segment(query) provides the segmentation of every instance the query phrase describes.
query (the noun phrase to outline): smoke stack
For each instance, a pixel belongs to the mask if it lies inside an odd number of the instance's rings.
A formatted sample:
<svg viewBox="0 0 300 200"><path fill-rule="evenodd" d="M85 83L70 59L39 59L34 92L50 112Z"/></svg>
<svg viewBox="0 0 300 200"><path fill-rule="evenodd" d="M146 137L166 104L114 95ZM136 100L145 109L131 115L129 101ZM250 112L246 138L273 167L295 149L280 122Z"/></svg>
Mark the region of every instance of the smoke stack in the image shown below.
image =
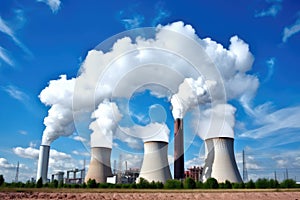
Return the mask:
<svg viewBox="0 0 300 200"><path fill-rule="evenodd" d="M184 150L183 125L183 120L177 118L174 123L174 179L179 179L179 180L184 178Z"/></svg>
<svg viewBox="0 0 300 200"><path fill-rule="evenodd" d="M219 182L225 182L226 180L237 183L242 182L242 181L236 162L234 154L234 139L225 137L219 137L215 138L205 139L205 152L206 156L202 180L205 181L211 177L215 178Z"/></svg>
<svg viewBox="0 0 300 200"><path fill-rule="evenodd" d="M45 182L46 184L47 180L48 166L49 158L50 146L46 145L42 145L40 146L39 157L37 173L37 177L36 181L38 181L41 177L44 184Z"/></svg>
<svg viewBox="0 0 300 200"><path fill-rule="evenodd" d="M168 144L167 142L159 141L149 141L144 143L144 157L143 162L138 180L142 177L150 182L153 181L157 182L157 181L165 183L168 180L172 178L171 173L169 168L168 157Z"/></svg>
<svg viewBox="0 0 300 200"><path fill-rule="evenodd" d="M110 160L112 148L100 147L92 147L91 150L91 159L89 167L87 174L85 178L85 182L86 182L90 179L95 179L97 183L106 183L107 179L107 177L109 177L113 176L111 168Z"/></svg>

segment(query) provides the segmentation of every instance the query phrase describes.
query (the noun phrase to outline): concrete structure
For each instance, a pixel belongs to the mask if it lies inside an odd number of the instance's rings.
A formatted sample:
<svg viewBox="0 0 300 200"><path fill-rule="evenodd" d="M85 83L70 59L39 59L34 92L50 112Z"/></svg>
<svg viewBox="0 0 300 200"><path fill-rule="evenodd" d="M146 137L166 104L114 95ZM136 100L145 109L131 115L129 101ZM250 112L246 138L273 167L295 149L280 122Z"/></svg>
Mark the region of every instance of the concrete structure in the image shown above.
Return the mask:
<svg viewBox="0 0 300 200"><path fill-rule="evenodd" d="M176 119L174 123L174 179L178 179L180 180L184 179L184 146L183 127L183 120L181 119Z"/></svg>
<svg viewBox="0 0 300 200"><path fill-rule="evenodd" d="M48 181L47 176L48 172L49 154L50 150L50 146L46 145L42 145L40 146L39 157L37 173L37 176L36 181L38 181L41 177L43 181L43 183L46 183Z"/></svg>
<svg viewBox="0 0 300 200"><path fill-rule="evenodd" d="M169 166L168 159L168 144L167 142L157 141L149 141L144 143L144 155L143 162L137 182L138 182L141 177L149 181L150 182L154 181L157 182L157 181L165 183L167 180L172 178Z"/></svg>
<svg viewBox="0 0 300 200"><path fill-rule="evenodd" d="M91 159L89 167L87 174L85 178L85 182L86 182L90 179L95 179L97 183L106 183L107 181L107 177L112 177L113 175L112 173L110 160L112 148L100 147L92 147L91 150Z"/></svg>
<svg viewBox="0 0 300 200"><path fill-rule="evenodd" d="M227 180L231 182L242 182L241 176L237 167L237 166L234 154L234 139L225 137L219 137L215 138L205 139L205 156L206 154L204 169L203 167L203 172L202 181L206 181L207 179L211 177L215 178L218 182L224 182Z"/></svg>
<svg viewBox="0 0 300 200"><path fill-rule="evenodd" d="M81 169L75 169L77 168L70 170L67 171L67 177L65 182L68 184L82 184L84 182L85 178L85 168ZM70 173L73 173L73 176L71 177L70 178ZM76 176L79 171L80 175L81 176Z"/></svg>
<svg viewBox="0 0 300 200"><path fill-rule="evenodd" d="M52 182L55 180L57 180L59 183L64 181L64 172L60 172L62 171L58 172L54 174L52 174L51 181Z"/></svg>
<svg viewBox="0 0 300 200"><path fill-rule="evenodd" d="M195 166L193 167L187 169L189 170L185 171L185 178L191 178L196 181L200 181L202 176L203 168L198 166L198 167Z"/></svg>

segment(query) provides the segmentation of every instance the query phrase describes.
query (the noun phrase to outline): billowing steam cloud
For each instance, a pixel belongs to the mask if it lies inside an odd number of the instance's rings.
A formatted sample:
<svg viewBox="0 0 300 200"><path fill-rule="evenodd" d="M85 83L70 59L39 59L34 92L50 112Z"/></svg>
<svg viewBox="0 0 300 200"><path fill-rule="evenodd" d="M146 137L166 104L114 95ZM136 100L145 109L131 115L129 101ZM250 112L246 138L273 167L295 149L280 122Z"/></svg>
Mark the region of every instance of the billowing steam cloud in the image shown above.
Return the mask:
<svg viewBox="0 0 300 200"><path fill-rule="evenodd" d="M200 104L203 104L209 102L210 100L209 88L211 88L215 86L216 82L214 81L209 81L211 80L204 81L202 77L200 77L196 80L195 80L191 78L186 78L183 83L179 86L178 93L174 94L171 99L172 108L172 112L174 119L180 118L182 119L185 115L188 110Z"/></svg>
<svg viewBox="0 0 300 200"><path fill-rule="evenodd" d="M40 100L46 105L51 107L48 112L48 116L44 119L44 123L46 127L43 133L42 141L42 145L49 145L56 139L61 136L66 136L70 135L74 132L75 128L73 119L72 106L73 94L75 83L75 78L68 80L67 79L66 75L61 75L59 79L50 81L49 86L42 90L39 96Z"/></svg>
<svg viewBox="0 0 300 200"><path fill-rule="evenodd" d="M251 100L259 85L258 79L254 76L249 74L254 59L247 44L236 36L231 38L228 50L221 45L213 41L209 38L199 39L191 25L186 25L182 22L177 22L164 26L159 25L151 37L142 37L138 34L133 36L119 35L113 42L109 41L106 45L113 43L111 48L102 51L101 47L90 51L82 65L78 78L67 79L63 74L58 80L50 81L49 85L40 94L41 101L46 105L51 107L47 116L44 121L46 127L43 136L43 144L49 144L58 137L71 135L74 131L74 123L85 121L82 116L90 117L95 105L99 105L105 99L128 98L141 86L152 91L156 95L160 97L170 97L165 88L169 89L172 93L179 92L174 99L184 99L176 108L176 101L172 100L174 115L181 117L192 107L198 104L204 103L209 99L213 102L218 102L211 108L213 113L221 109L214 106L227 103L221 100L225 88L227 100L232 99L247 101ZM94 115L97 120L90 125L91 129L96 130L96 121L101 121L95 111ZM226 119L232 119L234 113L232 108L230 112L225 112ZM187 88L191 95L182 93L179 86L182 82L182 88ZM108 126L103 125L105 132L110 133L109 128L114 129L113 123ZM202 77L194 67L195 64L200 66ZM153 83L162 86L162 90L153 87ZM232 120L227 120L229 128L233 126ZM220 106L225 111L231 106ZM215 67L218 73L211 73ZM221 74L221 82L217 77ZM109 115L107 117L117 117Z"/></svg>
<svg viewBox="0 0 300 200"><path fill-rule="evenodd" d="M169 135L170 131L166 124L162 123L153 122L145 126L134 125L133 127L129 127L121 128L123 130L121 131L128 134L126 135L129 135L139 139L142 139L144 143L145 142L154 141L158 141L169 142Z"/></svg>
<svg viewBox="0 0 300 200"><path fill-rule="evenodd" d="M113 102L108 101L110 100L105 99L92 114L92 118L96 119L90 124L90 128L93 132L91 135L91 147L103 147L112 148L113 139L113 135L117 127L118 123L121 119L122 115L119 110L117 105Z"/></svg>

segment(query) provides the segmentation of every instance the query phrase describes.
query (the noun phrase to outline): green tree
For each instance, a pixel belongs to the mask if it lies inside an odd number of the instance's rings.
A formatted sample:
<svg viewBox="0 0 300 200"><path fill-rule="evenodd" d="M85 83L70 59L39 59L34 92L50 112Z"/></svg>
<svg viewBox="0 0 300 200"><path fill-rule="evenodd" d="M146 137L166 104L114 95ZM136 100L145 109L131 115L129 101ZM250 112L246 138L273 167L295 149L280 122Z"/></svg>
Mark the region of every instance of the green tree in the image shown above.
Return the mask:
<svg viewBox="0 0 300 200"><path fill-rule="evenodd" d="M2 186L5 181L4 177L1 173L0 178L0 186Z"/></svg>
<svg viewBox="0 0 300 200"><path fill-rule="evenodd" d="M232 185L230 181L226 180L224 185L224 189L232 189Z"/></svg>
<svg viewBox="0 0 300 200"><path fill-rule="evenodd" d="M198 181L197 183L196 181L196 188L199 189L203 189L204 187L204 185L202 181Z"/></svg>
<svg viewBox="0 0 300 200"><path fill-rule="evenodd" d="M216 189L220 186L219 185L216 179L214 178L209 178L209 180L208 178L204 184L204 188L209 189Z"/></svg>
<svg viewBox="0 0 300 200"><path fill-rule="evenodd" d="M138 185L137 183L137 188L142 189L150 188L150 184L149 181L141 177L139 180Z"/></svg>
<svg viewBox="0 0 300 200"><path fill-rule="evenodd" d="M254 189L255 187L255 182L254 184L253 180L251 180L245 184L245 187L248 189Z"/></svg>
<svg viewBox="0 0 300 200"><path fill-rule="evenodd" d="M196 187L196 182L191 178L189 177L185 179L184 182L184 188L187 189L195 189Z"/></svg>
<svg viewBox="0 0 300 200"><path fill-rule="evenodd" d="M36 188L42 188L43 186L43 182L42 177L40 177L37 182L36 184Z"/></svg>
<svg viewBox="0 0 300 200"><path fill-rule="evenodd" d="M264 178L259 178L255 183L255 187L259 189L264 189L269 188L270 184L269 186L269 182L268 179Z"/></svg>
<svg viewBox="0 0 300 200"><path fill-rule="evenodd" d="M269 181L269 187L272 188L278 188L279 186L279 184L277 180L271 179Z"/></svg>
<svg viewBox="0 0 300 200"><path fill-rule="evenodd" d="M98 184L97 184L95 179L89 179L87 182L87 188L97 188L98 186Z"/></svg>
<svg viewBox="0 0 300 200"><path fill-rule="evenodd" d="M281 188L296 188L297 186L296 182L292 179L287 179L285 180L280 184Z"/></svg>
<svg viewBox="0 0 300 200"><path fill-rule="evenodd" d="M176 180L170 179L168 180L167 180L164 186L166 189L180 189L182 188L182 184L180 180Z"/></svg>

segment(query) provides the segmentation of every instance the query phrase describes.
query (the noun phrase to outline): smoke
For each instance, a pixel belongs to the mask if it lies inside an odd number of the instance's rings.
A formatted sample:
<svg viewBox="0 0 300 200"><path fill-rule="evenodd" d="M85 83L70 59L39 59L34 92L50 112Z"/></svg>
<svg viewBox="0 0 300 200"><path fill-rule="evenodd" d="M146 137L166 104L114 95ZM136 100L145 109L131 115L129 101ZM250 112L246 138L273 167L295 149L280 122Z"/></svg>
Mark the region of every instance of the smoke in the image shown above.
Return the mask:
<svg viewBox="0 0 300 200"><path fill-rule="evenodd" d="M135 125L131 127L125 127L121 128L122 132L135 138L143 140L143 142L156 141L170 142L169 141L169 135L170 131L166 124L164 123L160 123L154 122L145 126ZM118 133L121 134L123 133Z"/></svg>
<svg viewBox="0 0 300 200"><path fill-rule="evenodd" d="M172 96L171 100L172 108L172 112L174 119L180 118L181 119L183 118L188 110L200 104L202 104L206 103L210 101L209 88L215 87L216 83L215 81L206 80L206 81L201 77L200 77L196 80L195 80L191 78L186 78L182 84L180 84L179 88L177 93Z"/></svg>
<svg viewBox="0 0 300 200"><path fill-rule="evenodd" d="M72 110L73 90L74 92L75 79L73 78L68 81L66 75L61 75L59 80L53 80L49 82L49 86L42 90L39 96L40 100L46 105L51 107L48 112L48 116L44 120L44 124L46 127L43 133L42 141L42 145L49 145L56 139L61 136L67 136L72 135L75 129Z"/></svg>
<svg viewBox="0 0 300 200"><path fill-rule="evenodd" d="M103 147L112 148L113 139L113 135L117 127L118 123L121 119L122 115L119 110L117 105L113 102L111 102L107 99L105 99L92 114L92 118L96 119L90 124L90 129L93 131L91 135L91 147Z"/></svg>
<svg viewBox="0 0 300 200"><path fill-rule="evenodd" d="M48 145L58 137L71 135L75 130L75 124L84 123L94 131L93 138L97 131L109 135L115 127L119 117L112 118L110 125L101 124L101 116L96 110L93 116L96 120L90 124L90 117L95 108L95 105L99 105L105 99L130 98L135 91L142 86L159 97L166 97L170 98L170 94L156 88L167 88L172 93L179 92L172 97L173 111L174 116L183 116L191 108L209 101L224 104L221 100L226 92L227 100L234 99L246 99L250 101L259 86L257 77L249 74L254 59L247 44L236 36L230 38L230 45L228 49L208 38L200 39L191 25L186 25L182 22L175 22L166 26L158 25L155 29L151 29L149 35L141 36L148 30L133 32L117 35L106 41L95 49L88 52L87 56L80 69L79 75L75 78L69 79L63 74L58 80L51 80L48 86L41 93L39 97L44 104L51 107L44 121L45 127L42 144ZM201 74L197 69L193 66L199 66ZM164 87L153 87L156 85ZM108 115L107 120L112 117Z"/></svg>
<svg viewBox="0 0 300 200"><path fill-rule="evenodd" d="M233 128L235 124L235 116L236 108L229 104L218 104L210 108L203 110L200 115L199 120L196 122L199 124L192 124L197 128L197 132L198 134L203 140L211 138L220 137L228 137L232 138L234 137L234 133Z"/></svg>

